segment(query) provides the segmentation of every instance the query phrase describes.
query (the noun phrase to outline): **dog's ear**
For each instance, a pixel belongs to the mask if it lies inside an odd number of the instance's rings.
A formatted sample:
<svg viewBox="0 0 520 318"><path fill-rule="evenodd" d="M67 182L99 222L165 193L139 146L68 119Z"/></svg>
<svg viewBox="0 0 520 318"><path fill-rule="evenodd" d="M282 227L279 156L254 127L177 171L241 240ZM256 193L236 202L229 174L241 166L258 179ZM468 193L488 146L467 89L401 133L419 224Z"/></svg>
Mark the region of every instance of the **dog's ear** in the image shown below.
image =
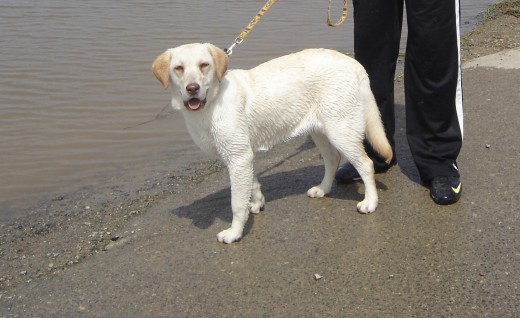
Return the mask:
<svg viewBox="0 0 520 318"><path fill-rule="evenodd" d="M221 80L227 70L228 64L228 55L221 49L211 44L208 44L209 49L212 56L215 64L217 77L219 81Z"/></svg>
<svg viewBox="0 0 520 318"><path fill-rule="evenodd" d="M152 68L151 66L152 71L156 77L161 83L165 89L167 89L169 85L170 80L169 77L169 67L171 58L171 54L169 51L165 51L165 52L158 56L154 62L153 61Z"/></svg>

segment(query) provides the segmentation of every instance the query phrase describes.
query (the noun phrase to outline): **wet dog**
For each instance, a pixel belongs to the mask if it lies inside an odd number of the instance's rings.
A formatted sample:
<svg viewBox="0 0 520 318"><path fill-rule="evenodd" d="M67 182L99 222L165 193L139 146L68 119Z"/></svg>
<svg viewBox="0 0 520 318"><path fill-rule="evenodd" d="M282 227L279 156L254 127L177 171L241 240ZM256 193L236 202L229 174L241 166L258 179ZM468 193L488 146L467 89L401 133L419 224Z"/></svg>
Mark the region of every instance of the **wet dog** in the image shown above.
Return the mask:
<svg viewBox="0 0 520 318"><path fill-rule="evenodd" d="M366 137L376 151L389 162L392 157L392 150L386 137L377 106L370 88L368 76L363 67L355 60L339 52L325 49L308 49L271 60L249 70L228 70L228 56L220 49L209 43L202 44L196 43L172 48L158 56L152 65L152 71L165 88L171 87L171 102L173 107L181 111L190 134L197 145L208 153L218 155L226 165L229 171L231 187L231 204L233 215L231 227L219 233L217 237L220 242L231 243L240 239L249 213L258 213L264 206L265 200L253 171L254 151L268 149L278 143L287 141L296 136L310 134L323 157L325 166L325 174L320 184L309 189L307 195L313 198L323 197L331 191L335 173L342 157L349 161L358 171L365 185L365 199L357 204L358 211L362 213L374 212L378 204L378 197L375 184L373 164L364 149L363 141Z"/></svg>

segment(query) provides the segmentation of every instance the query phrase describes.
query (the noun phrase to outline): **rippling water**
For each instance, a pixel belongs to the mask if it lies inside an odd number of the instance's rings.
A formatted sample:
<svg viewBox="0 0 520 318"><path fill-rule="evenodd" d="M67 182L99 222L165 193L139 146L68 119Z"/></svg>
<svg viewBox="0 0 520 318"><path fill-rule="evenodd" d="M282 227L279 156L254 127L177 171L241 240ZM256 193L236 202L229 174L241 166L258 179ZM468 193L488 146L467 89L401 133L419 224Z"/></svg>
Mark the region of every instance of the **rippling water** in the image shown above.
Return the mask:
<svg viewBox="0 0 520 318"><path fill-rule="evenodd" d="M167 103L168 97L150 72L150 65L154 58L167 48L190 42L211 42L222 47L228 47L263 4L263 0L154 1L74 0L1 0L0 5L0 35L2 46L0 62L0 219L15 216L36 198L58 191L73 190L83 184L99 182L105 177L119 174L128 169L161 162L176 168L203 156L192 143L178 114L169 114L147 124L135 125L154 118ZM259 63L282 54L308 47L326 47L352 52L352 24L350 11L347 22L340 28L325 27L327 1L285 1L277 2L242 44L234 50L230 63L230 68L249 68ZM462 0L463 33L470 30L477 21L477 16L492 0ZM333 14L340 16L339 0Z"/></svg>

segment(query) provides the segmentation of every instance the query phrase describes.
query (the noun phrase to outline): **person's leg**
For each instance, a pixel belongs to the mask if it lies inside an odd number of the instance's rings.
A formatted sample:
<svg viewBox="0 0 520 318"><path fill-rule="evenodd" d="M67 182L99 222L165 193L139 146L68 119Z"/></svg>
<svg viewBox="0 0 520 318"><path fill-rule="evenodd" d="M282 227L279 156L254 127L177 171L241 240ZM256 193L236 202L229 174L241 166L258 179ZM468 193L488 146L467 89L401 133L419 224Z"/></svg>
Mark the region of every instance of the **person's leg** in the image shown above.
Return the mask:
<svg viewBox="0 0 520 318"><path fill-rule="evenodd" d="M355 57L365 68L369 76L372 90L381 114L387 137L394 151L394 159L390 166L373 150L369 143L365 142L366 153L373 160L376 173L383 172L395 163L395 144L394 140L395 126L394 103L394 78L401 36L403 12L403 0L353 0L354 10L354 43ZM337 171L335 179L339 182L350 182L355 178L359 178L359 175L352 165L346 164Z"/></svg>
<svg viewBox="0 0 520 318"><path fill-rule="evenodd" d="M434 177L447 177L456 181L460 176L456 164L456 160L462 145L462 104L460 54L459 7L458 0L444 1L415 0L406 2L408 25L408 36L405 63L405 91L407 135L408 143L422 180L433 185Z"/></svg>

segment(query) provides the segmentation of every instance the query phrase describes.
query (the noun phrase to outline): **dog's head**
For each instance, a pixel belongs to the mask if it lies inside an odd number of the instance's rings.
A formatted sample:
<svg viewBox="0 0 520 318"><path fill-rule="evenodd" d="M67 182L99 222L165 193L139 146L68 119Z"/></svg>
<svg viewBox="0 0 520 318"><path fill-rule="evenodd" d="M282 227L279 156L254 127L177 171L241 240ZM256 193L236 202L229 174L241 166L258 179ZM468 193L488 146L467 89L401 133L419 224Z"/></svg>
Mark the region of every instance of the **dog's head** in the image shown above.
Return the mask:
<svg viewBox="0 0 520 318"><path fill-rule="evenodd" d="M183 45L175 48L169 49L156 58L152 65L152 70L154 74L166 90L172 83L172 103L174 107L179 108L181 103L189 110L198 110L203 108L207 102L212 100L217 94L218 90L218 85L227 69L228 61L228 57L223 50L211 44L207 43L204 44L197 43Z"/></svg>

